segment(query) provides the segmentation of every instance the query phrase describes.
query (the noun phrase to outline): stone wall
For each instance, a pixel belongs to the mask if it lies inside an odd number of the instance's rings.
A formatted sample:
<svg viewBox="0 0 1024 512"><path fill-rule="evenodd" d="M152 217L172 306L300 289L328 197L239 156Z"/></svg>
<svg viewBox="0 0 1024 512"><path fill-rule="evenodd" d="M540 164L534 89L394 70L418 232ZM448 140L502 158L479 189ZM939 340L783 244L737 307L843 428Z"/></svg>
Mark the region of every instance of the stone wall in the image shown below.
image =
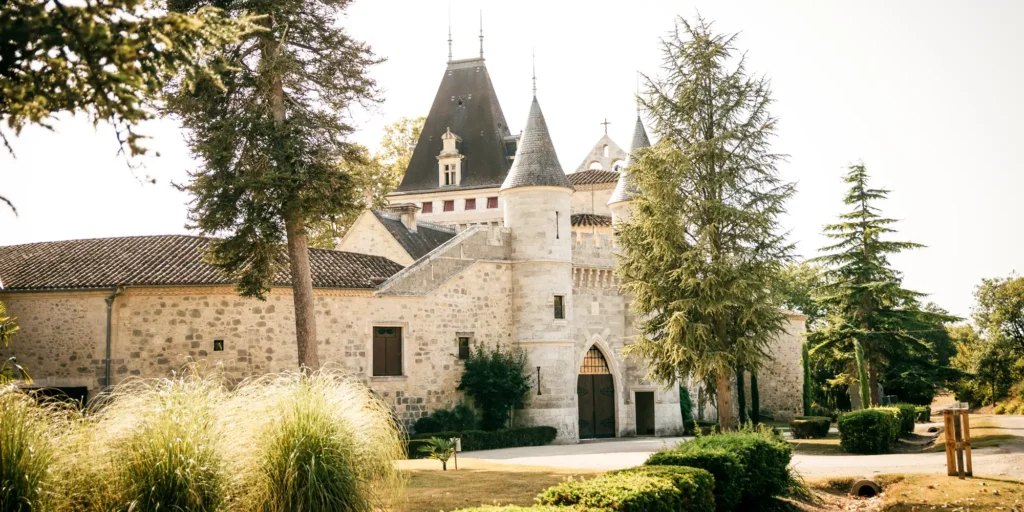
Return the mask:
<svg viewBox="0 0 1024 512"><path fill-rule="evenodd" d="M364 210L336 247L337 250L381 256L407 267L415 260L395 239L370 210Z"/></svg>
<svg viewBox="0 0 1024 512"><path fill-rule="evenodd" d="M611 216L611 211L607 204L615 187L615 183L606 183L608 184L586 185L582 185L576 188L572 196L571 210L573 214L582 213Z"/></svg>

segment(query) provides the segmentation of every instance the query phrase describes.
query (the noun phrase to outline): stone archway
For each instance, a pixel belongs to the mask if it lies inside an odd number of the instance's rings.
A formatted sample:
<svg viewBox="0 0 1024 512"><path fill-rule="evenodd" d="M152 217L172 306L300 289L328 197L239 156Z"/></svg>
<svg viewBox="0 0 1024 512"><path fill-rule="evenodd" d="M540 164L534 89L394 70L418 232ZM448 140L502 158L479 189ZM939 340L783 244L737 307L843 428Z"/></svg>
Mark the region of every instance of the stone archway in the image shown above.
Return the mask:
<svg viewBox="0 0 1024 512"><path fill-rule="evenodd" d="M592 345L585 355L579 370L577 386L579 425L579 438L584 439L593 438L616 437L616 416L615 405L616 397L614 381L608 362L603 353L596 345Z"/></svg>

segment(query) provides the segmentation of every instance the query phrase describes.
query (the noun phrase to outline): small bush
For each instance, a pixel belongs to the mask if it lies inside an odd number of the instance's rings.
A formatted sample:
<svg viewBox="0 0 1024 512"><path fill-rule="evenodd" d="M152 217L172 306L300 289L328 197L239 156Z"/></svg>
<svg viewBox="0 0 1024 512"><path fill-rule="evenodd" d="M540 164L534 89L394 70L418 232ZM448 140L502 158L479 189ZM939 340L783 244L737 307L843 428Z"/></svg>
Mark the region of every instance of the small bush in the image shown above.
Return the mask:
<svg viewBox="0 0 1024 512"><path fill-rule="evenodd" d="M542 505L576 506L630 512L677 512L681 510L700 512L714 511L714 500L712 492L714 480L710 473L701 469L665 466L652 466L612 472L591 480L569 481L548 489L538 497Z"/></svg>
<svg viewBox="0 0 1024 512"><path fill-rule="evenodd" d="M822 406L817 403L813 403L811 407L811 415L817 417L829 417L831 422L836 422L841 414L841 412L835 409L831 409L827 407Z"/></svg>
<svg viewBox="0 0 1024 512"><path fill-rule="evenodd" d="M424 440L433 437L449 438L456 437L461 438L462 451L472 451L531 446L542 446L552 443L557 435L557 431L554 427L542 426L534 427L519 427L492 431L470 430L461 432L455 431L446 431L427 434L416 434L408 442L408 453L410 458L416 458L420 446L424 445Z"/></svg>
<svg viewBox="0 0 1024 512"><path fill-rule="evenodd" d="M839 417L838 426L840 437L840 444L845 452L860 454L873 454L886 453L898 438L900 426L898 410L890 408L874 408L849 412Z"/></svg>
<svg viewBox="0 0 1024 512"><path fill-rule="evenodd" d="M930 406L919 406L915 408L915 418L918 423L926 423L931 422L931 410Z"/></svg>
<svg viewBox="0 0 1024 512"><path fill-rule="evenodd" d="M29 511L46 509L46 498L52 481L50 470L53 459L52 438L49 431L53 411L36 403L30 396L11 386L0 388L0 511Z"/></svg>
<svg viewBox="0 0 1024 512"><path fill-rule="evenodd" d="M1001 415L1006 413L1006 409L1005 404L1000 404L996 405L993 412L997 415Z"/></svg>
<svg viewBox="0 0 1024 512"><path fill-rule="evenodd" d="M448 431L463 431L476 429L478 422L475 411L467 403L459 403L451 409L440 409L436 410L428 416L421 417L415 423L413 429L416 434L427 434Z"/></svg>
<svg viewBox="0 0 1024 512"><path fill-rule="evenodd" d="M698 420L695 420L688 423L684 424L684 436L692 436L697 435L698 431L702 435L708 435L719 432L719 428L718 423L714 422Z"/></svg>
<svg viewBox="0 0 1024 512"><path fill-rule="evenodd" d="M899 411L900 427L900 434L908 434L913 433L914 429L916 414L916 406L912 404L900 403L889 406Z"/></svg>
<svg viewBox="0 0 1024 512"><path fill-rule="evenodd" d="M677 451L667 451L657 452L651 455L644 464L648 466L681 466L699 468L708 471L714 478L714 488L713 492L717 511L721 512L734 510L741 499L746 477L743 467L739 459L735 454L716 449L707 449L686 453L681 453Z"/></svg>
<svg viewBox="0 0 1024 512"><path fill-rule="evenodd" d="M752 430L744 430L699 437L691 441L681 443L673 450L682 454L697 453L713 450L729 452L737 456L744 472L744 484L741 504L748 507L753 507L767 499L781 495L789 487L789 476L787 468L791 458L791 446L775 432L767 429Z"/></svg>
<svg viewBox="0 0 1024 512"><path fill-rule="evenodd" d="M807 416L805 417L796 417L790 424L791 432L794 438L799 439L804 439L811 438L818 439L827 437L831 422L830 418L824 417Z"/></svg>
<svg viewBox="0 0 1024 512"><path fill-rule="evenodd" d="M465 362L465 369L457 389L464 392L473 399L481 413L480 428L489 431L501 429L507 426L513 408L524 406L531 386L530 375L527 370L525 353L519 349L487 349L481 343Z"/></svg>

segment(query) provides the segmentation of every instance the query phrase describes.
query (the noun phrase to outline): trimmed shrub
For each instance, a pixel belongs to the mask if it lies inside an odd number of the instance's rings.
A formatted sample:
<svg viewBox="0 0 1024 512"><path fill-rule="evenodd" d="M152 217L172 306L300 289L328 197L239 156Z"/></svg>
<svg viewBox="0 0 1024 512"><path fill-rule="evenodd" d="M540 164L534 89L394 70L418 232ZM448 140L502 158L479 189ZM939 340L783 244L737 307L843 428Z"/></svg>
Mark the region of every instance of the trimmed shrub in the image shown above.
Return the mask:
<svg viewBox="0 0 1024 512"><path fill-rule="evenodd" d="M446 430L438 419L432 415L430 416L424 416L416 420L413 427L413 431L417 434L423 435L440 432Z"/></svg>
<svg viewBox="0 0 1024 512"><path fill-rule="evenodd" d="M682 510L698 512L710 512L714 510L714 500L712 492L714 480L710 473L703 469L665 466L651 466L612 472L591 480L569 481L548 489L538 497L542 505L577 506L613 510L621 512L677 512Z"/></svg>
<svg viewBox="0 0 1024 512"><path fill-rule="evenodd" d="M913 433L914 429L916 414L916 406L912 404L900 403L889 406L898 410L900 422L900 434L908 434Z"/></svg>
<svg viewBox="0 0 1024 512"><path fill-rule="evenodd" d="M699 453L711 450L728 452L736 455L743 469L743 492L740 503L752 507L769 498L780 495L788 488L789 476L787 468L791 458L791 446L774 431L766 430L743 430L700 437L680 444L673 451L684 454Z"/></svg>
<svg viewBox="0 0 1024 512"><path fill-rule="evenodd" d="M695 420L684 425L684 436L693 436L697 434L697 430L699 429L700 435L708 435L719 432L719 428L718 423L709 421Z"/></svg>
<svg viewBox="0 0 1024 512"><path fill-rule="evenodd" d="M49 431L50 416L47 408L38 404L28 395L12 386L0 388L0 511L29 511L46 509L46 495L52 481L50 470L54 451Z"/></svg>
<svg viewBox="0 0 1024 512"><path fill-rule="evenodd" d="M931 411L930 406L919 406L915 408L915 418L916 422L921 423L926 423L931 422Z"/></svg>
<svg viewBox="0 0 1024 512"><path fill-rule="evenodd" d="M415 423L413 429L416 434L427 434L448 431L463 431L476 429L478 423L475 411L467 403L459 403L451 409L438 409L429 415L419 418Z"/></svg>
<svg viewBox="0 0 1024 512"><path fill-rule="evenodd" d="M714 488L713 492L717 511L721 512L734 510L741 499L746 476L742 465L739 459L735 454L716 449L707 449L688 453L681 453L677 451L667 451L657 452L651 455L644 464L648 466L681 466L699 468L708 471L714 478Z"/></svg>
<svg viewBox="0 0 1024 512"><path fill-rule="evenodd" d="M837 424L840 435L840 444L844 451L857 454L876 454L888 452L890 447L898 438L900 426L898 409L893 408L874 408L849 412L840 417Z"/></svg>
<svg viewBox="0 0 1024 512"><path fill-rule="evenodd" d="M424 440L434 437L449 438L456 437L461 438L462 451L474 451L529 446L540 446L550 444L557 437L557 431L554 427L543 426L521 427L492 431L470 430L460 432L456 431L446 431L427 434L416 434L408 442L408 454L410 458L418 458L422 455L417 453Z"/></svg>
<svg viewBox="0 0 1024 512"><path fill-rule="evenodd" d="M804 439L811 438L818 439L827 437L831 422L830 418L826 417L806 416L797 417L790 423L791 433L795 439Z"/></svg>

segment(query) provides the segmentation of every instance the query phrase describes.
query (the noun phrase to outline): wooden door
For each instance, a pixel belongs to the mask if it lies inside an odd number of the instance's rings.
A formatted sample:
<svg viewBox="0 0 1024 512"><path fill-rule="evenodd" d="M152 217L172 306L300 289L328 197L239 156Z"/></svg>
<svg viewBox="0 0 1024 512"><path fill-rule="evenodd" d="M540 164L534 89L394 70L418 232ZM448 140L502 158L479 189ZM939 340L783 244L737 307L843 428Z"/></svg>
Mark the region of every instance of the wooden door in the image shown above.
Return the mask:
<svg viewBox="0 0 1024 512"><path fill-rule="evenodd" d="M596 434L595 430L594 397L594 382L593 375L579 375L577 388L578 396L579 424L579 434L580 438L594 438Z"/></svg>
<svg viewBox="0 0 1024 512"><path fill-rule="evenodd" d="M577 385L579 420L579 435L581 439L608 437L615 437L616 433L615 414L615 393L614 382L603 355L597 347L592 347L587 353L581 366Z"/></svg>
<svg viewBox="0 0 1024 512"><path fill-rule="evenodd" d="M615 437L615 392L612 375L608 374L601 375L592 375L593 380L594 394L595 437Z"/></svg>
<svg viewBox="0 0 1024 512"><path fill-rule="evenodd" d="M655 435L655 417L654 392L638 392L635 393L636 436L651 436Z"/></svg>

